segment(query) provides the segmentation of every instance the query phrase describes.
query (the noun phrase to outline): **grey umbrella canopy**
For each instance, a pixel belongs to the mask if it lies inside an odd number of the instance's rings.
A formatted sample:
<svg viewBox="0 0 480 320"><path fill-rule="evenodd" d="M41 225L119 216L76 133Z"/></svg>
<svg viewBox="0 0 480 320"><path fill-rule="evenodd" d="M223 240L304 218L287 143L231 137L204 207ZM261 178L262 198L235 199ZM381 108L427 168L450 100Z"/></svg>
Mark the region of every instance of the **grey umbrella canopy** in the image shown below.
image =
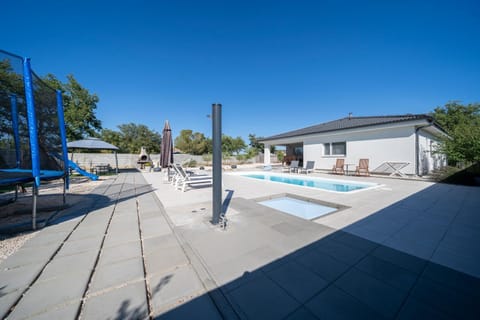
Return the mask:
<svg viewBox="0 0 480 320"><path fill-rule="evenodd" d="M116 173L118 173L118 165L117 150L119 150L119 148L113 145L101 140L97 138L90 137L85 139L73 141L67 143L67 148L72 149L77 149L100 150L113 150L115 155L116 167ZM73 157L73 151L72 153L72 159Z"/></svg>
<svg viewBox="0 0 480 320"><path fill-rule="evenodd" d="M162 168L169 167L169 165L173 163L173 146L172 135L170 125L168 120L166 120L165 123L164 128L162 132L161 151L160 161L160 165Z"/></svg>

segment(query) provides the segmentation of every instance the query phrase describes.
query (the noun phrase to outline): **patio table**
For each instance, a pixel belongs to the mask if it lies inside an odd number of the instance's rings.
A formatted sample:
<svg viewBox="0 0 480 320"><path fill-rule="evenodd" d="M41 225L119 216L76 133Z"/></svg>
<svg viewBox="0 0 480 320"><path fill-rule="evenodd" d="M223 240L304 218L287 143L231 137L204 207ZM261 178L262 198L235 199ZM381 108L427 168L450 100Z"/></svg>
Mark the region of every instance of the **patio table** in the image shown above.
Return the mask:
<svg viewBox="0 0 480 320"><path fill-rule="evenodd" d="M349 175L349 170L350 172L349 168L350 166L354 166L357 164L353 163L345 163L344 166L346 170L345 171L345 175Z"/></svg>

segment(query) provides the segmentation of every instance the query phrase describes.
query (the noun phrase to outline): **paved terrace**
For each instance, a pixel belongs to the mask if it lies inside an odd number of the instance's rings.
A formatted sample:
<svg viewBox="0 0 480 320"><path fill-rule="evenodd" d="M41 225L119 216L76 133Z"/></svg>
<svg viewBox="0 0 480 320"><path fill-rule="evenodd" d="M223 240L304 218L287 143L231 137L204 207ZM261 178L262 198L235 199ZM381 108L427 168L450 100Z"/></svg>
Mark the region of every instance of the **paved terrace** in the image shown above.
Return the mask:
<svg viewBox="0 0 480 320"><path fill-rule="evenodd" d="M211 188L195 188L182 193L166 182L162 173L121 173L118 177L106 181L81 203L63 212L61 218L46 228L0 265L0 316L15 319L125 319L171 318L240 319L306 319L373 318L398 319L413 318L478 319L480 314L480 217L477 213L480 202L480 189L414 181L372 178L367 181L383 184L378 188L350 194L341 194L224 175L225 209L229 223L226 231L211 225ZM349 206L346 210L312 221L303 220L259 205L254 199L286 192Z"/></svg>

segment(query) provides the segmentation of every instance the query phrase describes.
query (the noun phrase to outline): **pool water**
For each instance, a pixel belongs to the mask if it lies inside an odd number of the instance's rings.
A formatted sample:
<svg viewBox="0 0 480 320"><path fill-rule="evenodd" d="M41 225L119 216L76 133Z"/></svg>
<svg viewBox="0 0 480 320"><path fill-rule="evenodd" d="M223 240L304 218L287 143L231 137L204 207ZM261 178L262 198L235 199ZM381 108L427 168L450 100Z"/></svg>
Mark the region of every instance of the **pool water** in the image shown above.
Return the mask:
<svg viewBox="0 0 480 320"><path fill-rule="evenodd" d="M334 207L331 207L311 202L297 199L285 196L286 197L281 197L263 201L258 202L263 205L298 217L309 220L314 219L333 212L337 211L338 209Z"/></svg>
<svg viewBox="0 0 480 320"><path fill-rule="evenodd" d="M338 180L333 180L317 178L309 178L291 177L287 176L257 173L252 174L247 174L242 176L246 177L251 178L271 181L300 186L310 187L327 190L339 192L349 192L363 189L371 187L376 184L367 184L347 182L342 181Z"/></svg>

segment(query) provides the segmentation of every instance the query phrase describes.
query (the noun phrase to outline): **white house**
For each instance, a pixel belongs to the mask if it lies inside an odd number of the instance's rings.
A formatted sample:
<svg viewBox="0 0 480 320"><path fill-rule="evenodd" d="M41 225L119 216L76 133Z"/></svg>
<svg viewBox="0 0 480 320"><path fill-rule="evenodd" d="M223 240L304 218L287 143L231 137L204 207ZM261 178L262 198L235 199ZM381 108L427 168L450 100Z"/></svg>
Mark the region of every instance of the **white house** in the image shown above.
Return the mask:
<svg viewBox="0 0 480 320"><path fill-rule="evenodd" d="M424 175L447 164L445 155L434 152L441 140L448 137L444 130L437 124L431 116L420 114L414 115L413 114L390 116L348 117L280 134L264 138L260 141L265 144L265 165L270 165L270 146L286 146L286 153L287 159L295 159L305 163L309 161L315 161L315 169L331 170L337 158L344 158L349 170L354 170L360 159L369 158L369 168L371 172L386 173L394 173L397 168L400 175Z"/></svg>

